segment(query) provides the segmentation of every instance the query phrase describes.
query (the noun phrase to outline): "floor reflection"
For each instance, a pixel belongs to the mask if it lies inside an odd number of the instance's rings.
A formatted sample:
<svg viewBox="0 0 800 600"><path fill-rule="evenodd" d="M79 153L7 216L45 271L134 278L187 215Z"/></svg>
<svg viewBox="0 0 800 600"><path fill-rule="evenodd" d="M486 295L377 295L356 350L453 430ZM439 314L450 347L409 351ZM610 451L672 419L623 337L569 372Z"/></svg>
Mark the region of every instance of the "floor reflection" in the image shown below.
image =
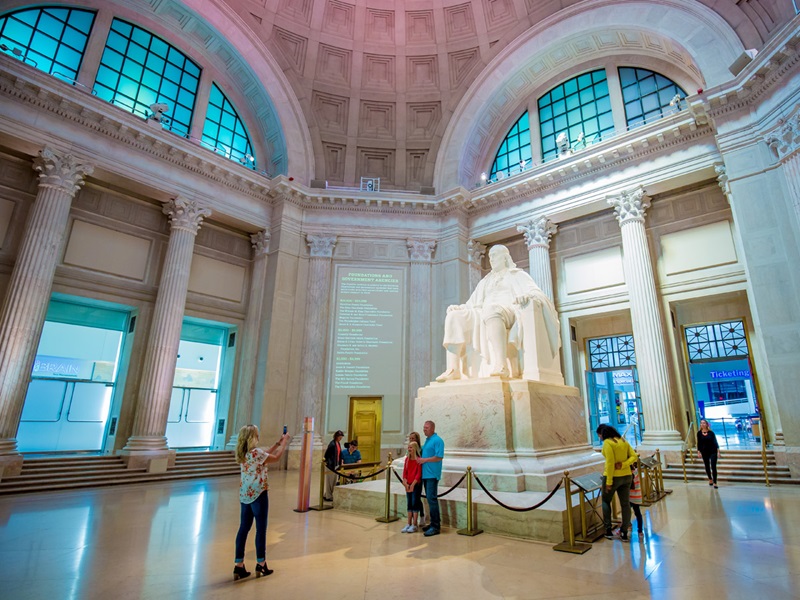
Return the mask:
<svg viewBox="0 0 800 600"><path fill-rule="evenodd" d="M377 598L384 600L421 595L448 598L709 598L717 599L767 597L771 600L800 597L800 490L793 487L722 486L718 491L700 483L676 484L674 493L662 502L645 509L644 534L632 533L630 545L601 539L582 557L553 551L550 545L484 534L470 539L449 529L433 539L399 532L403 523L380 524L371 516L332 511L300 514L293 511L297 482L296 473L272 473L267 557L276 574L264 579L251 578L235 584L231 578L234 536L239 522L237 478L16 497L0 499L0 597L18 600L53 598L69 600L87 599L258 598L270 595L294 598ZM251 533L245 562L252 567L255 559Z"/></svg>

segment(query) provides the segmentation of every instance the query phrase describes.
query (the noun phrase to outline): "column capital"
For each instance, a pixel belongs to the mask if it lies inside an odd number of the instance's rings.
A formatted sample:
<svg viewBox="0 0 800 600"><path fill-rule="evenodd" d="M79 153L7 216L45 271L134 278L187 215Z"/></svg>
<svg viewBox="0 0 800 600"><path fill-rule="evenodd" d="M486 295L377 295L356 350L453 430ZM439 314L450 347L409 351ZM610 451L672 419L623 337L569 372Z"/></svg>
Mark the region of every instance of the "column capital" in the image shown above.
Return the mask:
<svg viewBox="0 0 800 600"><path fill-rule="evenodd" d="M487 249L487 246L475 240L470 240L467 245L468 253L468 262L476 265L480 267L481 261L485 254Z"/></svg>
<svg viewBox="0 0 800 600"><path fill-rule="evenodd" d="M262 230L250 236L252 246L254 250L254 257L257 258L268 255L270 242L271 237L268 231Z"/></svg>
<svg viewBox="0 0 800 600"><path fill-rule="evenodd" d="M430 263L432 259L433 253L436 246L436 240L429 240L413 239L409 238L407 241L407 245L411 262L421 262Z"/></svg>
<svg viewBox="0 0 800 600"><path fill-rule="evenodd" d="M94 170L94 166L83 162L73 155L58 152L49 147L45 147L39 152L39 156L34 159L33 169L39 173L40 186L56 188L73 197L84 183L86 177L92 174Z"/></svg>
<svg viewBox="0 0 800 600"><path fill-rule="evenodd" d="M765 142L775 154L780 161L785 157L792 154L800 148L800 112L798 112L786 121L779 121L779 125L777 129L771 132L764 137ZM800 105L796 108L800 110Z"/></svg>
<svg viewBox="0 0 800 600"><path fill-rule="evenodd" d="M212 214L211 210L194 200L188 200L180 197L176 197L167 202L162 208L162 212L168 216L172 230L181 229L196 235L204 218Z"/></svg>
<svg viewBox="0 0 800 600"><path fill-rule="evenodd" d="M714 168L717 175L717 181L719 186L729 203L730 203L730 185L729 180L724 163L714 163Z"/></svg>
<svg viewBox="0 0 800 600"><path fill-rule="evenodd" d="M557 232L558 227L544 215L535 219L531 219L523 224L517 225L517 231L523 233L527 248L529 251L535 247L543 247L549 249L551 236Z"/></svg>
<svg viewBox="0 0 800 600"><path fill-rule="evenodd" d="M332 258L333 253L337 240L337 235L327 235L307 234L306 238L310 251L310 256L313 258Z"/></svg>
<svg viewBox="0 0 800 600"><path fill-rule="evenodd" d="M641 186L632 190L623 191L616 195L606 197L606 200L609 205L614 207L616 217L620 226L630 222L644 222L646 209L650 206L649 198L646 194L644 188Z"/></svg>

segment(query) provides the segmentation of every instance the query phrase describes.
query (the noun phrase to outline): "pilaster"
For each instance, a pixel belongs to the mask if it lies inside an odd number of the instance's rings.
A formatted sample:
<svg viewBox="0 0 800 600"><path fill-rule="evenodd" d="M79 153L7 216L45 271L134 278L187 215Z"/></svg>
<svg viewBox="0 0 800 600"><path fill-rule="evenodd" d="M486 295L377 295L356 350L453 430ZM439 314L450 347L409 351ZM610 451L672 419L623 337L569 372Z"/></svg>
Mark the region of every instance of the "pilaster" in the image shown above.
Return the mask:
<svg viewBox="0 0 800 600"><path fill-rule="evenodd" d="M407 239L410 262L410 284L409 289L410 323L409 397L412 403L420 388L427 386L432 380L431 368L432 364L431 343L431 311L432 283L431 264L436 244L436 240L416 239Z"/></svg>

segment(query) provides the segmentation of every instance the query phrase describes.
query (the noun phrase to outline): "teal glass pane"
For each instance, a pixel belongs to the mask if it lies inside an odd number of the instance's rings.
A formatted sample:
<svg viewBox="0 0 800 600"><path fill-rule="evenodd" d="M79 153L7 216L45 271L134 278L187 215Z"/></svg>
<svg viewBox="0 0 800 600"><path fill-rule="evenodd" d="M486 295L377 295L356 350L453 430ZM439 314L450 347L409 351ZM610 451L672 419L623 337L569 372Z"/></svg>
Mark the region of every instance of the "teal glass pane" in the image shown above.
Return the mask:
<svg viewBox="0 0 800 600"><path fill-rule="evenodd" d="M530 141L529 116L526 110L510 129L500 146L495 156L489 175L489 179L496 179L498 172L503 171L506 176L520 171L520 161L525 161L526 167L530 167L532 160Z"/></svg>
<svg viewBox="0 0 800 600"><path fill-rule="evenodd" d="M542 156L546 158L556 156L558 152L555 141L561 133L566 133L573 149L579 149L600 139L598 133L605 129L598 119L605 113L610 111L610 100L605 72L603 69L579 75L552 89L538 100L542 149ZM581 133L585 134L582 142L578 142Z"/></svg>
<svg viewBox="0 0 800 600"><path fill-rule="evenodd" d="M77 78L83 55L95 16L95 12L77 9L57 7L24 8L0 16L0 41L9 48L6 52L41 70L65 80L72 82Z"/></svg>
<svg viewBox="0 0 800 600"><path fill-rule="evenodd" d="M114 19L107 40L94 90L97 95L138 115L146 117L150 115L150 106L156 102L166 103L169 108L162 123L165 128L179 135L188 135L197 91L197 79L194 75L184 81L183 65L193 66L193 74L199 74L200 69L175 48L146 30L118 19ZM169 64L166 59L171 55L175 62ZM116 74L116 81L111 77L110 73ZM124 56L124 61L120 61L120 55Z"/></svg>
<svg viewBox="0 0 800 600"><path fill-rule="evenodd" d="M624 82L623 97L625 104L626 119L628 128L636 127L653 121L679 110L681 106L674 106L670 104L676 94L685 99L686 94L682 88L664 76L646 69L626 67L619 67L620 82Z"/></svg>
<svg viewBox="0 0 800 600"><path fill-rule="evenodd" d="M238 113L219 87L214 82L209 94L209 103L206 114L206 119L203 130L202 139L203 144L231 159L240 162L249 168L256 169L252 146L245 126Z"/></svg>

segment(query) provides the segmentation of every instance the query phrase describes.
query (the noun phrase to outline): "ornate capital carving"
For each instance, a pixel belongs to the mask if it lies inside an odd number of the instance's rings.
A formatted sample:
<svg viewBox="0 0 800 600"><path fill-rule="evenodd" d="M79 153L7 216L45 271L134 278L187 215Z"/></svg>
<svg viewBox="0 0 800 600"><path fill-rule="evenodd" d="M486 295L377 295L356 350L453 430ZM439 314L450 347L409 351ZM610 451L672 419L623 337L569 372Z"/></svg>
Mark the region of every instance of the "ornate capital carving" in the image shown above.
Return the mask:
<svg viewBox="0 0 800 600"><path fill-rule="evenodd" d="M764 139L767 144L771 149L780 161L787 156L792 154L800 148L800 105L798 105L796 113L792 117L785 121L779 121L779 125L778 129L766 135Z"/></svg>
<svg viewBox="0 0 800 600"><path fill-rule="evenodd" d="M86 177L92 174L94 170L93 166L82 162L72 154L64 154L57 152L51 148L45 147L39 152L39 156L35 158L33 168L39 173L40 181L40 187L46 187L57 188L73 197L84 183Z"/></svg>
<svg viewBox="0 0 800 600"><path fill-rule="evenodd" d="M479 267L487 249L487 246L475 240L470 240L468 243L468 262Z"/></svg>
<svg viewBox="0 0 800 600"><path fill-rule="evenodd" d="M523 234L528 250L530 250L535 247L540 247L549 248L551 236L557 232L557 225L552 223L547 217L543 216L536 219L532 219L525 223L517 226L517 230Z"/></svg>
<svg viewBox="0 0 800 600"><path fill-rule="evenodd" d="M714 168L717 175L717 180L719 186L726 198L730 203L730 185L728 176L726 172L726 166L722 163L715 163Z"/></svg>
<svg viewBox="0 0 800 600"><path fill-rule="evenodd" d="M267 231L260 231L250 236L252 246L254 250L254 257L256 258L267 255L269 251L269 245L271 237Z"/></svg>
<svg viewBox="0 0 800 600"><path fill-rule="evenodd" d="M204 218L212 214L211 210L203 206L194 200L188 200L178 197L167 202L162 208L162 212L168 216L172 230L180 229L185 230L193 234L197 233Z"/></svg>
<svg viewBox="0 0 800 600"><path fill-rule="evenodd" d="M606 197L607 203L614 207L616 217L620 226L633 221L644 222L646 209L650 206L649 198L645 195L645 190L641 186L636 189L622 192L618 195Z"/></svg>
<svg viewBox="0 0 800 600"><path fill-rule="evenodd" d="M337 235L323 235L307 234L306 238L310 251L310 256L314 258L331 258L337 239Z"/></svg>
<svg viewBox="0 0 800 600"><path fill-rule="evenodd" d="M436 240L431 240L407 239L407 245L409 252L411 262L423 262L430 263L432 259L433 253L436 246Z"/></svg>

